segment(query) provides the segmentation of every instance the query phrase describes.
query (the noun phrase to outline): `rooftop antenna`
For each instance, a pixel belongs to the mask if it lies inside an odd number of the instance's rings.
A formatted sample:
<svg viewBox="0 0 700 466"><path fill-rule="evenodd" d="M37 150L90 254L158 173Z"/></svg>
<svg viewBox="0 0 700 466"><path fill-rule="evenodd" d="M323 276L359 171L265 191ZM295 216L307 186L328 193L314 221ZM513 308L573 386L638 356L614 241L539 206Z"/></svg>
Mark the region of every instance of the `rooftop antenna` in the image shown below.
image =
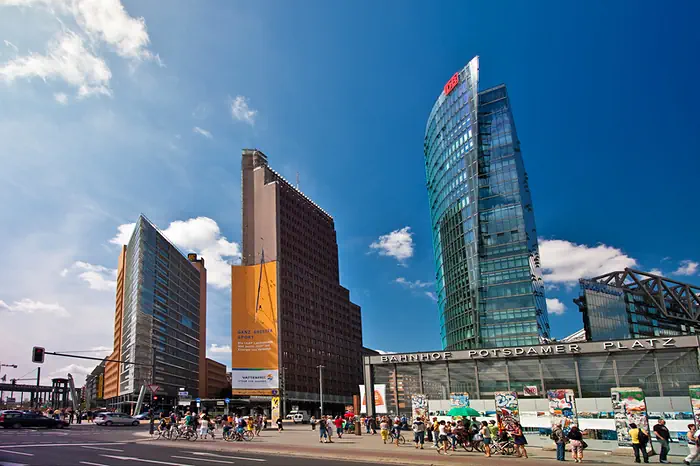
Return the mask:
<svg viewBox="0 0 700 466"><path fill-rule="evenodd" d="M297 170L296 177L296 189L299 190L299 173Z"/></svg>
<svg viewBox="0 0 700 466"><path fill-rule="evenodd" d="M257 292L255 307L254 314L254 319L257 323L257 317L259 308L259 304L261 288L263 272L264 262L265 262L264 255L264 240L261 236L262 245L261 243L261 254L260 271Z"/></svg>

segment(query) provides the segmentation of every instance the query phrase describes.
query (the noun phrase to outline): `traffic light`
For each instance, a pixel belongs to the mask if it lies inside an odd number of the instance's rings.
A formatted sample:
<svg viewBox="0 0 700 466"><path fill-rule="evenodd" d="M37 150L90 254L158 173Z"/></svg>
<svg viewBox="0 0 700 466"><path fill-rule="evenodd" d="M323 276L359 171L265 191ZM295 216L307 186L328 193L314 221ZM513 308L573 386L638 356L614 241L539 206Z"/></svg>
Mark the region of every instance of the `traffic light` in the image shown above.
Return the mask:
<svg viewBox="0 0 700 466"><path fill-rule="evenodd" d="M158 396L153 396L153 398L154 402L156 400L158 400Z"/></svg>
<svg viewBox="0 0 700 466"><path fill-rule="evenodd" d="M37 363L43 363L45 358L45 348L41 347L33 347L32 356L32 362Z"/></svg>

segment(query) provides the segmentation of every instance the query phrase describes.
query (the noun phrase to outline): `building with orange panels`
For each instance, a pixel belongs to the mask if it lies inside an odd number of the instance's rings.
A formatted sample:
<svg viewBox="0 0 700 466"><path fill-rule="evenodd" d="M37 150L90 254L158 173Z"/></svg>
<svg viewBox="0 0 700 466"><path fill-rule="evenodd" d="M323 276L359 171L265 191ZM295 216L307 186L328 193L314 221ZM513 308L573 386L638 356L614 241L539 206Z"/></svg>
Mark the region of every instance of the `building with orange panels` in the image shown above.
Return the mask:
<svg viewBox="0 0 700 466"><path fill-rule="evenodd" d="M124 303L124 282L127 247L123 244L118 261L117 275L116 298L113 339L113 351L107 359L111 360L105 363L104 380L104 399L114 398L119 395L118 378L119 380L120 364L112 361L118 361L121 347L123 307Z"/></svg>
<svg viewBox="0 0 700 466"><path fill-rule="evenodd" d="M129 413L136 403L142 384L153 384L158 386L159 405L176 406L179 388L183 388L195 397L206 392L206 270L203 259L194 254L183 255L143 214L138 220L128 245L122 249L119 262L115 311L114 352L109 358L123 363L107 362L105 369L105 397L107 406Z"/></svg>
<svg viewBox="0 0 700 466"><path fill-rule="evenodd" d="M265 155L260 150L244 149L242 156L242 264L232 267L232 388L234 396L272 394L281 396L283 413L287 402L316 413L319 406L319 366L323 366L324 405L329 409L343 409L352 399L362 381L362 332L360 307L350 302L349 291L339 284L338 251L334 220L331 216L271 168Z"/></svg>

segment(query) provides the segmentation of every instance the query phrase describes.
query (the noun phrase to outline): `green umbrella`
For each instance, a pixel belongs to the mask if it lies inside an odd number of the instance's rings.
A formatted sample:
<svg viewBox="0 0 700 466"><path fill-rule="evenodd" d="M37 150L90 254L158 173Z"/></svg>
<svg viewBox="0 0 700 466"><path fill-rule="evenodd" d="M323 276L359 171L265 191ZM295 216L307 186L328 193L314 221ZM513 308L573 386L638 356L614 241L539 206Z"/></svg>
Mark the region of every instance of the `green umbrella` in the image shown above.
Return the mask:
<svg viewBox="0 0 700 466"><path fill-rule="evenodd" d="M447 414L451 416L474 417L482 415L478 411L470 407L456 407L450 409Z"/></svg>

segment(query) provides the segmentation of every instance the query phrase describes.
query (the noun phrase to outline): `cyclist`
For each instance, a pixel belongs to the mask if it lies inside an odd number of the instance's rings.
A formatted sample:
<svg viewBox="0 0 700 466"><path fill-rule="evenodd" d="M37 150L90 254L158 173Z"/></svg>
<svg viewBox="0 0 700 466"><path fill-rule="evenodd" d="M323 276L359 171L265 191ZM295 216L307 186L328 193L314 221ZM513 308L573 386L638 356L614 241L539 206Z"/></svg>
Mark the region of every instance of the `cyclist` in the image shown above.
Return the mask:
<svg viewBox="0 0 700 466"><path fill-rule="evenodd" d="M448 435L446 423L443 419L438 425L438 439L437 448L443 450L444 454L447 454L449 442L448 439Z"/></svg>
<svg viewBox="0 0 700 466"><path fill-rule="evenodd" d="M231 423L231 417L229 416L224 416L222 419L222 432L223 430L222 436L224 439L226 438L228 433L231 429L232 428Z"/></svg>

